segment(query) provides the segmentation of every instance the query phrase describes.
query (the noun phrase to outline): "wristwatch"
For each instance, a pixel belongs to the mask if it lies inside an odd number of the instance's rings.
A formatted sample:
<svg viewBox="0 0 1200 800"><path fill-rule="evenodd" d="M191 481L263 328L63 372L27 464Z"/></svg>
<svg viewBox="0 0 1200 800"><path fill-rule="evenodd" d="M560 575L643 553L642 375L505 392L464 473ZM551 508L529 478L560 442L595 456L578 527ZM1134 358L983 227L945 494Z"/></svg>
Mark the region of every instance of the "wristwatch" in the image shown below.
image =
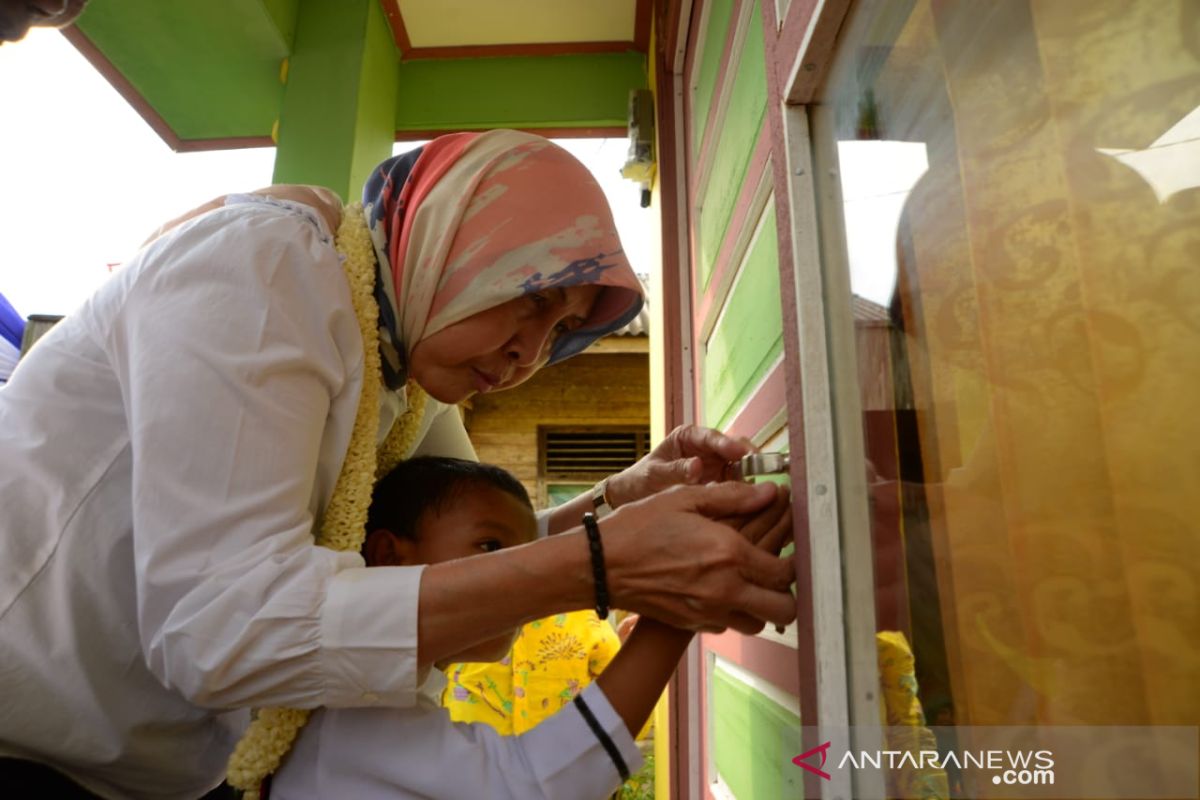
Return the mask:
<svg viewBox="0 0 1200 800"><path fill-rule="evenodd" d="M594 513L597 519L601 519L611 513L614 509L609 500L607 494L607 489L608 479L606 478L599 482L593 487L591 497Z"/></svg>

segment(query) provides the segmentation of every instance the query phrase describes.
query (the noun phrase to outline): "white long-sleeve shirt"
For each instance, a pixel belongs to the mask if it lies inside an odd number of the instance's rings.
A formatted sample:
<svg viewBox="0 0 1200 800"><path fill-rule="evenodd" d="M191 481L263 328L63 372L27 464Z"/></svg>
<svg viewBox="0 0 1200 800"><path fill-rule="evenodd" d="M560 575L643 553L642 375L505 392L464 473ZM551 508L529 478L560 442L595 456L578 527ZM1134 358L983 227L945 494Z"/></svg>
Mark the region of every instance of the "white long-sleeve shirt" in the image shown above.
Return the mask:
<svg viewBox="0 0 1200 800"><path fill-rule="evenodd" d="M599 800L609 797L621 782L612 760L575 706L570 704L521 736L502 736L485 724L454 723L438 702L446 677L435 669L422 689L415 706L404 709L383 708L324 710L313 713L271 785L270 800L396 800L432 798L451 800ZM607 733L631 772L640 768L642 758L632 737L598 685L593 683L581 695L601 728Z"/></svg>
<svg viewBox="0 0 1200 800"><path fill-rule="evenodd" d="M347 446L363 379L362 344L339 259L320 217L304 206L249 200L196 218L144 249L82 306L43 338L0 391L0 753L48 763L103 797L194 798L218 783L251 706L410 706L415 702L419 567L365 568L361 557L313 546L314 521L327 503ZM418 453L474 457L456 409L432 402ZM395 415L395 403L384 403L385 422Z"/></svg>

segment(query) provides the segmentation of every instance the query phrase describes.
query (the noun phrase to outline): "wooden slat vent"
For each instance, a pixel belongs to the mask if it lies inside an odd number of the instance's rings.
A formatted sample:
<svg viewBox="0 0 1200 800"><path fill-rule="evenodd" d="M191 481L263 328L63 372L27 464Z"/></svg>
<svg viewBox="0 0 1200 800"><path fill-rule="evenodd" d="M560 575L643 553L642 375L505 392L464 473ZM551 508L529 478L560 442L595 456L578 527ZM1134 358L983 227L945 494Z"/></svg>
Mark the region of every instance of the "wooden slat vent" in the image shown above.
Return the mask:
<svg viewBox="0 0 1200 800"><path fill-rule="evenodd" d="M621 470L633 464L648 451L649 427L643 428L612 430L543 430L544 475L548 477L605 476Z"/></svg>

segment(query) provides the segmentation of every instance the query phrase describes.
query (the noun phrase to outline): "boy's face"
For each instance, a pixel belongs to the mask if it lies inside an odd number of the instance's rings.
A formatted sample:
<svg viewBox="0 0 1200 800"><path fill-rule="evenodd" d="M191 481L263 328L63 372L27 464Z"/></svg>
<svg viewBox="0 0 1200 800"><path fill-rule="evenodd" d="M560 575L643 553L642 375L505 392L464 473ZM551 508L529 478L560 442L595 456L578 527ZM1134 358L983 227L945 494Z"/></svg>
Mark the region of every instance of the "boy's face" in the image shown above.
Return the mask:
<svg viewBox="0 0 1200 800"><path fill-rule="evenodd" d="M536 538L537 524L533 511L510 494L487 483L473 483L462 489L442 510L425 512L418 521L415 540L401 538L388 531L374 531L369 535L366 549L369 566L432 564L473 556L527 543ZM472 646L447 658L444 663L464 661L496 661L502 659L511 648L518 630Z"/></svg>
<svg viewBox="0 0 1200 800"><path fill-rule="evenodd" d="M530 542L537 536L537 524L533 511L510 494L489 484L477 483L462 489L443 509L424 513L417 524L416 539L412 563L432 564L494 551Z"/></svg>

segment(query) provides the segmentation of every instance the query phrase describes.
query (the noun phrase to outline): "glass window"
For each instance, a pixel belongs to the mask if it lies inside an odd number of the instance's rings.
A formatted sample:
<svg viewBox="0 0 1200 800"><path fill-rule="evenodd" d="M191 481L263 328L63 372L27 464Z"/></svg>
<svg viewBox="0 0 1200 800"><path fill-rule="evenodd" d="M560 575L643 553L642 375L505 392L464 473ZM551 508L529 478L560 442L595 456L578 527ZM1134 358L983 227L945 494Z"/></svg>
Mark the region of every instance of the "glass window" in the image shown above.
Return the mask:
<svg viewBox="0 0 1200 800"><path fill-rule="evenodd" d="M624 427L598 426L575 427L539 426L538 501L544 507L556 506L592 488L595 483L630 466L649 452L649 426Z"/></svg>
<svg viewBox="0 0 1200 800"><path fill-rule="evenodd" d="M583 493L592 489L593 484L587 483L547 483L546 488L547 498L546 507L555 507L571 500Z"/></svg>
<svg viewBox="0 0 1200 800"><path fill-rule="evenodd" d="M832 176L841 199L820 212L845 232L846 263L824 267L849 270L872 522L876 614L880 648L912 659L905 675L883 675L888 718L922 716L930 725L1197 725L1200 719L1200 517L1190 504L1200 486L1200 52L1200 17L1189 0L978 0L956 3L863 1L853 12L814 117L814 134L837 159L817 172ZM887 693L887 681L914 688L917 707Z"/></svg>

